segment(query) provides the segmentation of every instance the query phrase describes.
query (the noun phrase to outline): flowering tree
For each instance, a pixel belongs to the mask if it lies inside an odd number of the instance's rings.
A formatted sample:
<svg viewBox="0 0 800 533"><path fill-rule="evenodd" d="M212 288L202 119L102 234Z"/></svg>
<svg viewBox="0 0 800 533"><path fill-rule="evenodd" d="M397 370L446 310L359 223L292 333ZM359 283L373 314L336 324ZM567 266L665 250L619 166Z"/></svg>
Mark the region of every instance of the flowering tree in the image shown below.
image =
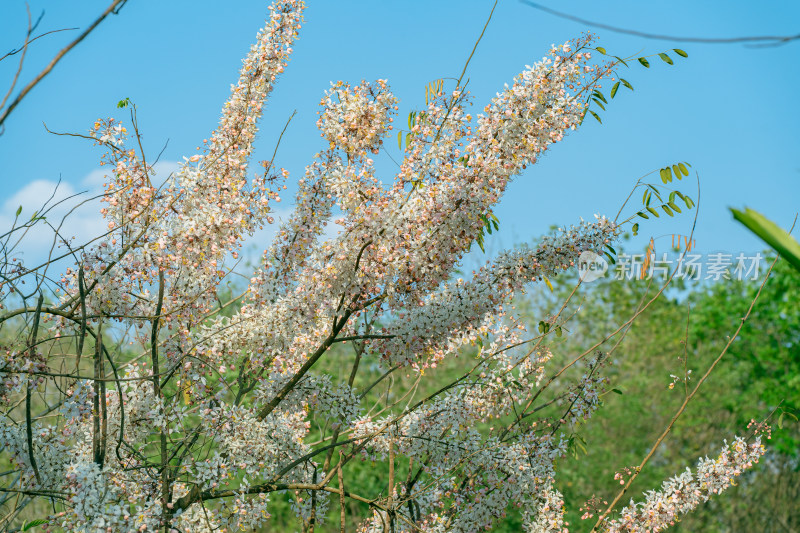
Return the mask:
<svg viewBox="0 0 800 533"><path fill-rule="evenodd" d="M17 477L1 491L8 497L50 501L48 527L74 531L228 531L267 527L275 500L290 498L300 526L311 532L339 508L342 531L475 531L489 528L511 508L519 510L528 531L565 531L562 497L555 488L556 463L568 450L572 428L592 416L604 391L606 354L593 348L569 363L583 374L558 395L550 395L564 368L545 379L551 357L546 334L530 337L511 311L511 298L528 283L546 279L574 266L583 251L599 252L618 237L621 226L603 217L563 230L533 246L505 252L466 279L456 278L456 266L483 231L510 180L581 123L595 89L613 75L619 61L592 62L591 36L552 48L548 57L525 70L475 117L467 112L468 95L460 81L447 93L438 85L424 110L413 117L400 169L391 184L377 180L372 158L392 129L397 103L386 81L333 84L323 99L318 125L326 144L299 181L295 210L281 226L243 294L225 305L217 296L244 238L272 220L270 213L288 173L266 162L255 178L247 172L263 104L286 64L302 21L302 0L276 1L243 66L216 131L161 187L152 184L153 167L126 128L114 119L96 121L88 136L107 150L103 161L110 169L103 199L108 231L100 240L67 251L76 263L54 279L50 262L37 269L6 261L3 274L3 327L14 331L0 361L0 393L4 399L0 441ZM658 531L724 488L764 453L759 437L724 445L718 458L706 459L618 513L603 512L595 528L605 531ZM385 465L381 491L361 494L349 479L364 460ZM471 357L462 377L430 387L438 368L471 346ZM341 380L318 369L332 356L346 369ZM324 226L332 220L342 228L334 238L324 238ZM362 517L347 516L348 502L361 504Z"/></svg>

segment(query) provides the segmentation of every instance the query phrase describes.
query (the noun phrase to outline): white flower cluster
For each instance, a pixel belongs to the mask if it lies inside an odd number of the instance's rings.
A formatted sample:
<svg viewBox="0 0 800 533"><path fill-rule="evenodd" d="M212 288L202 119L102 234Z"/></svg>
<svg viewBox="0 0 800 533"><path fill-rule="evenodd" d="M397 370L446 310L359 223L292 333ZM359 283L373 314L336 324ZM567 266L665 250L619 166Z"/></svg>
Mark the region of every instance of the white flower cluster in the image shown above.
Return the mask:
<svg viewBox="0 0 800 533"><path fill-rule="evenodd" d="M563 531L563 502L552 487L555 476L554 461L566 453L567 440L550 429L551 425L534 426L511 442L496 436L485 437L474 428L476 424L498 419L509 410L511 401L523 405L536 391L535 387L509 387L518 378L513 371L515 358L500 356L495 366L445 394L441 400L433 401L423 409L409 413L396 423L386 419L375 420L365 417L354 423L351 436L369 441L371 445L363 453L365 459L385 460L392 442L396 452L420 462L420 466L436 483L412 491L408 496L415 501L428 526L422 531L476 531L486 528L503 515L511 501L520 506L531 531ZM570 423L578 418L587 418L597 406L595 386L602 380L592 379L602 358L592 362L560 423ZM382 518L377 514L363 526L364 530L380 531ZM456 469L470 484L459 483L452 474Z"/></svg>
<svg viewBox="0 0 800 533"><path fill-rule="evenodd" d="M135 151L124 148L126 130L109 121L97 121L92 135L112 147L105 161L113 167L104 200L109 205L103 212L108 221L109 235L96 246L85 251L83 260L87 291L86 303L90 315L103 313L118 316L150 316L158 304L155 290L151 290L161 274L168 273L162 306L172 311L173 319L186 322L178 331L192 327L207 310L221 276L223 259L230 254L236 255L242 239L262 225L270 210L269 201L279 196L267 186L266 175L249 184L247 166L257 131L256 123L278 75L284 70L302 20L303 1L291 0L270 7L269 21L244 61L239 80L224 107L219 127L206 141L204 154L190 157L162 188L157 190L151 182L152 168ZM70 303L81 295L76 271L65 279L70 283L63 300ZM115 136L108 143L104 140L110 133Z"/></svg>
<svg viewBox="0 0 800 533"><path fill-rule="evenodd" d="M28 350L21 351L8 349L0 351L0 400L8 401L12 394L21 392L27 386L32 386L41 381L37 378L31 379L27 374L32 374L47 370L47 365L39 353L34 353L32 358Z"/></svg>
<svg viewBox="0 0 800 533"><path fill-rule="evenodd" d="M567 525L564 520L564 504L563 497L560 492L550 487L550 489L543 491L543 496L541 500L535 508L525 513L523 523L526 532L531 533L567 533Z"/></svg>
<svg viewBox="0 0 800 533"><path fill-rule="evenodd" d="M429 353L439 360L447 353L453 353L462 343L473 341L487 330L485 323L527 283L554 276L575 265L581 253L588 250L597 251L616 238L619 229L605 218L601 218L596 222L574 226L552 238L546 237L536 249L522 249L502 253L491 264L481 268L468 282L460 278L431 293L423 302L407 311L399 310L393 324L385 326L380 333L394 337L379 344L381 352L393 362L414 362L422 354Z"/></svg>
<svg viewBox="0 0 800 533"><path fill-rule="evenodd" d="M349 385L345 383L333 384L330 375L314 376L307 379L297 387L297 394L303 398L308 403L308 407L315 410L315 415L331 423L333 428L337 428L343 425L349 426L352 421L356 419L361 409L360 400Z"/></svg>
<svg viewBox="0 0 800 533"><path fill-rule="evenodd" d="M306 453L309 447L302 441L308 432L303 411L287 413L277 411L262 420L258 419L252 410L244 407L223 406L216 409L206 409L203 414L203 422L206 427L214 429L215 440L218 446L214 452L204 459L196 461L193 467L196 477L204 488L215 488L241 474L254 478L258 476L267 478L281 470L283 466Z"/></svg>
<svg viewBox="0 0 800 533"><path fill-rule="evenodd" d="M334 83L321 102L323 110L317 124L322 136L329 141L331 149L335 147L343 149L346 153L355 157L361 157L367 151L377 153L386 135L391 129L392 115L397 108L397 100L388 89L387 80L378 80L372 84L365 81L354 87L342 81Z"/></svg>
<svg viewBox="0 0 800 533"><path fill-rule="evenodd" d="M46 487L59 486L63 479L70 452L69 440L63 432L54 427L38 424L32 425L32 441L36 463L36 471L31 465L24 425L0 424L0 445L10 457L12 462L20 469L22 483L27 486L42 488ZM38 472L41 483L37 481L36 472Z"/></svg>
<svg viewBox="0 0 800 533"><path fill-rule="evenodd" d="M620 517L606 524L604 531L612 532L655 532L663 530L675 524L682 516L708 500L712 495L720 493L735 484L735 479L760 459L766 453L759 436L750 444L738 436L732 445L725 443L717 459L702 458L698 461L695 474L688 468L681 474L667 480L662 485L661 490L647 492L645 502L632 503L620 512Z"/></svg>

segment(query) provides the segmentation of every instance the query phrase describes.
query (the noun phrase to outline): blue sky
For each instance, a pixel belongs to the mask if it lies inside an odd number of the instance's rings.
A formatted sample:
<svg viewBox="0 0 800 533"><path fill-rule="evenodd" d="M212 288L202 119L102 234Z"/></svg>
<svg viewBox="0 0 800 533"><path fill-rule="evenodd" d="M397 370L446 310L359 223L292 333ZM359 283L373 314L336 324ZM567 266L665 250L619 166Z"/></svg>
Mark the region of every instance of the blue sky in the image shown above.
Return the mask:
<svg viewBox="0 0 800 533"><path fill-rule="evenodd" d="M617 55L647 55L677 47L688 51L689 58L669 66L654 57L649 70L634 64L624 75L635 87L635 92L621 90L599 124L589 119L514 182L497 211L502 230L491 239L491 250L531 240L554 224L566 225L600 212L613 217L637 179L647 172L678 161L689 161L700 174L701 199L696 238L700 251L757 251L763 246L732 219L727 208L749 205L787 227L800 207L799 109L795 99L800 81L800 40L773 48L749 48L739 45L707 45L647 40L598 29L599 44ZM161 158L168 164L191 154L213 129L244 55L264 20L267 2L245 1L225 4L207 1L131 2L74 49L13 113L0 140L0 222L6 223L20 202L30 214L49 186L61 177L65 191L100 190L99 149L84 140L47 134L42 124L61 132L86 132L97 117L128 117L114 104L126 96L137 104L147 152L154 155L169 141ZM400 101L400 120L424 104L424 85L437 78L458 76L491 8L492 1L308 1L305 23L288 69L270 98L254 160L269 159L280 131L293 110L298 110L279 149L277 162L297 178L322 144L315 125L319 99L331 81L387 78ZM541 1L548 6L593 20L654 33L710 37L797 34L800 17L800 2L771 2L769 9L751 2L700 2L683 0L643 2L575 0L568 2ZM562 43L591 28L532 9L514 0L501 0L467 73L477 110L526 66L542 58L552 43ZM34 17L46 10L40 30L87 26L106 6L106 1L65 2L29 0ZM19 45L26 27L25 2L6 0L0 19L0 53ZM25 83L78 32L63 32L38 40L29 51L21 81ZM679 218L645 222L635 246L643 246L649 236L689 232L692 218L684 212ZM99 225L96 215L80 212L67 229L83 237ZM0 87L7 88L19 56L0 62ZM388 182L393 176L392 163L381 157L381 173ZM696 199L693 179L679 187ZM386 142L392 156L399 156L395 141ZM257 248L268 245L263 234ZM284 208L293 197L285 194Z"/></svg>

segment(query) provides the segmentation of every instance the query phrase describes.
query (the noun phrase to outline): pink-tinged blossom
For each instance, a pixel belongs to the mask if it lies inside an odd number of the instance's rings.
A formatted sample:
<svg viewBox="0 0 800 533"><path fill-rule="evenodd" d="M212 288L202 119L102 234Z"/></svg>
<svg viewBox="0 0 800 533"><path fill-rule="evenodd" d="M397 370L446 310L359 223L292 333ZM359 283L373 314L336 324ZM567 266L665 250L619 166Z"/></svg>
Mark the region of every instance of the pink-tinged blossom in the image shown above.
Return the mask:
<svg viewBox="0 0 800 533"><path fill-rule="evenodd" d="M584 223L561 232L556 237L545 237L538 247L521 249L502 253L490 264L475 272L471 280L458 279L433 292L415 307L399 311L394 324L388 325L380 332L393 338L379 344L380 351L394 362L408 362L426 365L456 351L461 345L487 333L485 323L527 283L553 277L575 265L581 253L587 251L601 251L605 245L615 239L618 231L615 225L603 217L594 223ZM420 354L430 354L430 360L419 361Z"/></svg>
<svg viewBox="0 0 800 533"><path fill-rule="evenodd" d="M527 533L567 533L568 529L567 524L564 519L564 504L563 497L560 492L552 488L548 490L543 491L543 496L537 506L523 515L523 525Z"/></svg>
<svg viewBox="0 0 800 533"><path fill-rule="evenodd" d="M702 458L698 461L695 472L690 469L665 481L659 491L649 491L644 502L635 502L631 500L630 505L621 510L618 518L607 523L604 530L610 533L621 532L654 532L661 531L675 524L682 516L708 500L715 494L719 494L734 484L737 477L758 462L765 452L759 435L751 444L737 436L732 445L725 443L716 459Z"/></svg>
<svg viewBox="0 0 800 533"><path fill-rule="evenodd" d="M397 101L389 90L386 80L378 80L374 83L363 82L359 85L351 88L349 84L341 81L334 83L321 102L323 110L317 124L321 131L321 135L330 143L330 148L340 148L353 157L364 157L367 152L377 153L385 137L392 128L391 123Z"/></svg>
<svg viewBox="0 0 800 533"><path fill-rule="evenodd" d="M302 20L303 1L291 0L271 7L268 23L244 60L239 79L223 108L220 125L205 142L204 152L188 158L163 186L157 188L150 180L154 170L134 150L124 147L131 142L129 131L110 120L96 123L91 135L111 148L105 162L112 166L104 200L109 205L103 210L110 233L99 245L87 251L84 258L86 285L93 288L87 300L90 311L121 315L149 315L154 311L159 273L168 273L162 306L190 325L206 312L221 275L223 262L228 254L236 255L242 239L263 225L270 211L270 200L278 200L277 190L272 190L268 174L250 181L247 175L248 163L265 101L285 67ZM76 298L79 291L77 275L72 275L68 297Z"/></svg>

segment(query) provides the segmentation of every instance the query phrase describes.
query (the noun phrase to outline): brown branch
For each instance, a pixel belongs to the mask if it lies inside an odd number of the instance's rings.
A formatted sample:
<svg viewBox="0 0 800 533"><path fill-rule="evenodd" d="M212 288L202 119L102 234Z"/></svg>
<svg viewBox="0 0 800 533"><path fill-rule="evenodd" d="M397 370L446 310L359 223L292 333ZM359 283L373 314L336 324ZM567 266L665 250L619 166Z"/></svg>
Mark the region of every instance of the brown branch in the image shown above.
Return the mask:
<svg viewBox="0 0 800 533"><path fill-rule="evenodd" d="M29 461L34 472L37 483L41 485L41 479L35 458L33 447L31 409L31 385L29 376L26 385L25 412L26 412L26 433ZM29 359L34 360L36 340L44 295L40 293L37 304L37 309L33 321L31 334Z"/></svg>
<svg viewBox="0 0 800 533"><path fill-rule="evenodd" d="M278 393L257 415L257 419L262 420L272 412L278 405L294 388L297 383L311 368L328 349L332 344L338 334L345 325L352 313L352 310L347 310L339 321L335 323L331 334L324 340L322 344L309 358L301 368L286 384Z"/></svg>
<svg viewBox="0 0 800 533"><path fill-rule="evenodd" d="M114 0L105 11L82 33L78 37L56 54L49 64L27 85L23 88L17 96L0 115L0 127L4 123L6 119L22 100L44 77L50 73L63 56L78 44L85 38L111 13L117 13L120 8L128 1L126 0Z"/></svg>
<svg viewBox="0 0 800 533"><path fill-rule="evenodd" d="M249 487L243 490L238 489L222 490L210 490L202 491L196 486L186 495L176 501L174 507L176 509L185 509L192 503L236 496L243 494L258 494L290 490L322 491L340 495L364 503L386 512L386 508L374 500L337 488L325 486L321 483L317 484L301 483L267 483Z"/></svg>
<svg viewBox="0 0 800 533"><path fill-rule="evenodd" d="M549 8L529 0L520 0L520 2L528 6L561 18L619 33L648 39L711 44L757 43L752 46L778 46L793 40L800 39L800 34L785 36L751 36L727 38L714 38L674 36L650 33L627 29L585 19Z"/></svg>
<svg viewBox="0 0 800 533"><path fill-rule="evenodd" d="M345 533L346 529L345 495L344 486L343 472L341 466L342 457L342 453L340 449L339 456L339 461L337 464L337 472L339 488L340 504L340 533Z"/></svg>
<svg viewBox="0 0 800 533"><path fill-rule="evenodd" d="M163 401L163 396L160 382L158 348L158 335L161 318L165 287L164 271L159 269L159 277L158 294L154 318L152 322L151 343L152 376L154 395ZM170 482L170 475L168 467L167 436L165 431L162 427L160 434L161 478L161 489L162 519L165 533L168 533L170 529L169 525L171 517L171 512L168 506L171 497ZM164 408L162 403L161 410L163 415Z"/></svg>
<svg viewBox="0 0 800 533"><path fill-rule="evenodd" d="M16 49L11 50L0 58L0 62L1 61L8 57L24 51L26 46L35 41L41 38L51 34L60 32L65 31L70 31L80 29L76 27L74 28L65 28L54 30L49 31L39 35L27 41L23 47Z"/></svg>
<svg viewBox="0 0 800 533"><path fill-rule="evenodd" d="M105 459L107 436L107 422L106 387L106 379L97 379L101 377L105 378L105 373L103 361L102 326L102 320L98 326L95 341L94 366L95 383L94 381L95 397L94 401L95 413L93 412L95 433L93 438L94 450L94 461L102 469Z"/></svg>
<svg viewBox="0 0 800 533"><path fill-rule="evenodd" d="M30 8L26 4L26 8L28 20L28 29L26 35L25 42L21 50L22 54L20 58L16 72L7 92L0 103L0 109L4 108L8 99L11 95L18 81L23 68L26 53L29 42L29 38L33 30L31 23L31 19Z"/></svg>
<svg viewBox="0 0 800 533"><path fill-rule="evenodd" d="M85 276L83 263L81 262L78 266L78 282L80 305L81 314L79 335L77 341L77 348L75 373L78 374L80 370L79 366L81 359L85 340L87 320L86 309Z"/></svg>

